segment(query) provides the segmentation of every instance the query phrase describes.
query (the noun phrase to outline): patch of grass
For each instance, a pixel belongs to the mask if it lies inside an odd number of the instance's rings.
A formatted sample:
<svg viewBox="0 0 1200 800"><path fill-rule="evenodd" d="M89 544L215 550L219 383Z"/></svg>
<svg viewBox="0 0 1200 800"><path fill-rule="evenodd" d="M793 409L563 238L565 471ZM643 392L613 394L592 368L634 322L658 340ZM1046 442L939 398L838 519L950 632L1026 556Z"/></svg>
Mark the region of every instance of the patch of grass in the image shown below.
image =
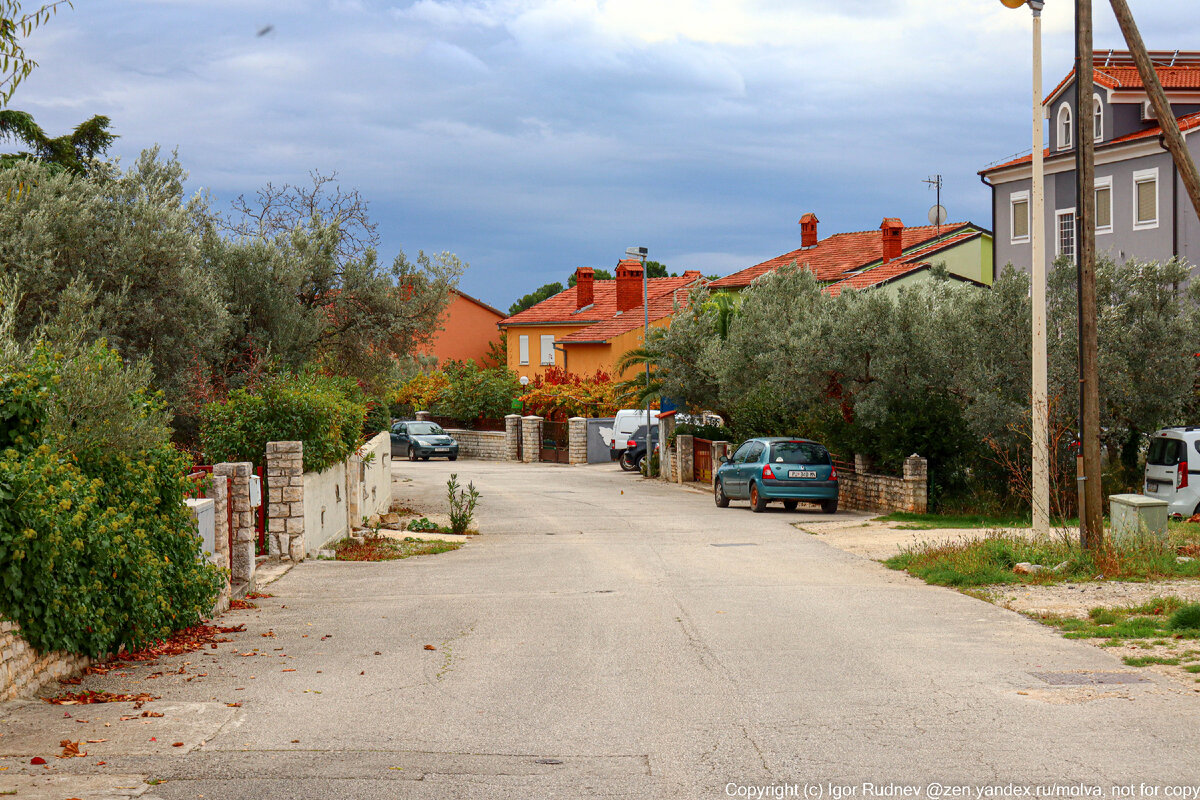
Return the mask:
<svg viewBox="0 0 1200 800"><path fill-rule="evenodd" d="M1191 673L1200 673L1200 664L1192 664L1183 667L1184 671Z"/></svg>
<svg viewBox="0 0 1200 800"><path fill-rule="evenodd" d="M368 561L372 562L402 559L422 555L433 555L460 549L461 543L437 540L425 541L408 538L401 540L384 537L366 537L361 544L350 538L341 540L333 545L337 561Z"/></svg>
<svg viewBox="0 0 1200 800"><path fill-rule="evenodd" d="M1144 539L1113 544L1110 540L1100 552L1081 549L1070 535L1039 539L1013 531L994 530L977 539L962 539L951 542L925 542L906 549L884 563L893 569L904 570L933 584L959 587L1011 583L1040 584L1068 581L1089 581L1101 576L1108 579L1141 581L1168 578L1195 577L1200 574L1200 560L1177 564L1174 550L1167 544ZM1012 568L1023 561L1047 567L1042 571L1030 574L1015 574Z"/></svg>
<svg viewBox="0 0 1200 800"><path fill-rule="evenodd" d="M898 512L875 518L874 521L903 523L895 527L905 530L921 530L975 528L1028 528L1032 525L1029 517L1017 514L1005 515L971 514L965 515Z"/></svg>
<svg viewBox="0 0 1200 800"><path fill-rule="evenodd" d="M1168 625L1172 630L1177 630L1200 629L1200 604L1190 604L1177 609L1171 616Z"/></svg>
<svg viewBox="0 0 1200 800"><path fill-rule="evenodd" d="M1079 639L1104 638L1103 646L1113 646L1129 644L1131 640L1153 640L1167 643L1176 639L1200 639L1200 629L1173 630L1169 625L1173 614L1186 606L1186 602L1174 596L1156 598L1139 606L1118 608L1095 608L1090 611L1088 620L1071 617L1046 616L1038 617L1041 622L1058 628L1066 638ZM1136 643L1141 649L1153 650L1155 645L1149 641ZM1183 660L1183 656L1170 658L1176 664ZM1145 663L1165 663L1167 662L1150 660Z"/></svg>
<svg viewBox="0 0 1200 800"><path fill-rule="evenodd" d="M1128 656L1123 658L1123 662L1128 666L1138 667L1142 667L1154 664L1163 665L1176 666L1180 663L1178 658L1166 658L1155 656L1133 657Z"/></svg>

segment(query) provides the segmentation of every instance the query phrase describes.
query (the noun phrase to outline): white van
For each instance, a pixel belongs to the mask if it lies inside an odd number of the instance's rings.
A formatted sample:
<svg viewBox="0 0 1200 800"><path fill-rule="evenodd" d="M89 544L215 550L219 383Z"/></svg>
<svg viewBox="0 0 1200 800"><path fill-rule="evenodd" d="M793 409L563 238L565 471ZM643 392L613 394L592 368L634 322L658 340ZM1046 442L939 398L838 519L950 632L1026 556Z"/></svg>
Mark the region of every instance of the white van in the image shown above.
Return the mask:
<svg viewBox="0 0 1200 800"><path fill-rule="evenodd" d="M1187 517L1200 513L1200 426L1180 426L1162 429L1151 436L1145 471L1145 495L1168 501L1168 515Z"/></svg>
<svg viewBox="0 0 1200 800"><path fill-rule="evenodd" d="M642 427L646 426L646 409L623 409L616 412L612 428L601 428L600 432L610 450L610 457L614 462L619 458L632 434ZM655 410L650 410L650 424L657 427L659 412Z"/></svg>

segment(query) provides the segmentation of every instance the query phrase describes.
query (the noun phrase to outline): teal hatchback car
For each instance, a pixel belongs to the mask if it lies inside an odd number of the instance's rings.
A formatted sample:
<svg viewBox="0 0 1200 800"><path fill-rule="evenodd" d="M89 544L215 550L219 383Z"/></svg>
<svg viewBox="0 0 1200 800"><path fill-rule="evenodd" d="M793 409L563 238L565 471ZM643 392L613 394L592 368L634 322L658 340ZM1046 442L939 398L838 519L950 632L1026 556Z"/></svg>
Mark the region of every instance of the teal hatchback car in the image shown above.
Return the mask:
<svg viewBox="0 0 1200 800"><path fill-rule="evenodd" d="M714 497L717 507L726 508L733 499L748 499L754 512L763 512L768 502L780 501L788 511L794 510L800 501L819 503L823 512L830 514L837 512L839 492L837 472L829 452L824 446L811 440L779 437L763 437L749 440L741 445L731 457L723 457L714 477Z"/></svg>

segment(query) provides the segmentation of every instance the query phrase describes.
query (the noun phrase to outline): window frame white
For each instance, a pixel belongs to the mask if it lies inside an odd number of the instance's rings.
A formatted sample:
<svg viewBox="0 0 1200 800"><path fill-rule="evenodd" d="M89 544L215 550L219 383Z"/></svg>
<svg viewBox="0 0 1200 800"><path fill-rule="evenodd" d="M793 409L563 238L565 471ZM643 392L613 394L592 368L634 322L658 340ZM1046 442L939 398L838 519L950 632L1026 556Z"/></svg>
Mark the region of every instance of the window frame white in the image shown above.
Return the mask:
<svg viewBox="0 0 1200 800"><path fill-rule="evenodd" d="M1158 166L1133 172L1131 181L1132 199L1132 229L1136 231L1157 229L1160 224L1161 197L1160 193L1159 170ZM1150 182L1154 183L1155 215L1153 221L1145 222L1139 220L1139 200L1138 191L1141 184Z"/></svg>
<svg viewBox="0 0 1200 800"><path fill-rule="evenodd" d="M1098 143L1103 141L1104 135L1103 104L1099 94L1093 94L1093 140Z"/></svg>
<svg viewBox="0 0 1200 800"><path fill-rule="evenodd" d="M529 364L529 334L520 334L518 338L519 348L519 365L525 366Z"/></svg>
<svg viewBox="0 0 1200 800"><path fill-rule="evenodd" d="M1054 228L1055 256L1056 258L1064 255L1062 245L1062 217L1069 215L1072 217L1072 244L1074 252L1067 256L1073 259L1076 258L1078 251L1078 230L1077 209L1074 207L1066 209L1059 209L1055 211L1055 224Z"/></svg>
<svg viewBox="0 0 1200 800"><path fill-rule="evenodd" d="M554 346L555 334L543 334L539 336L539 357L539 366L555 366L555 350Z"/></svg>
<svg viewBox="0 0 1200 800"><path fill-rule="evenodd" d="M1098 224L1095 231L1097 235L1112 234L1114 229L1113 200L1113 177L1110 175L1096 177L1094 183L1094 190L1097 195L1101 189L1108 188L1109 225L1103 227ZM1095 200L1095 206L1098 220L1099 201L1097 196Z"/></svg>
<svg viewBox="0 0 1200 800"><path fill-rule="evenodd" d="M1028 244L1031 240L1032 209L1029 189L1017 192L1012 192L1009 197L1010 244ZM1016 217L1015 210L1016 205L1021 202L1025 203L1026 233L1018 238L1015 231L1015 221Z"/></svg>
<svg viewBox="0 0 1200 800"><path fill-rule="evenodd" d="M1067 149L1073 146L1073 114L1070 104L1065 102L1060 105L1057 117L1056 129L1057 149Z"/></svg>

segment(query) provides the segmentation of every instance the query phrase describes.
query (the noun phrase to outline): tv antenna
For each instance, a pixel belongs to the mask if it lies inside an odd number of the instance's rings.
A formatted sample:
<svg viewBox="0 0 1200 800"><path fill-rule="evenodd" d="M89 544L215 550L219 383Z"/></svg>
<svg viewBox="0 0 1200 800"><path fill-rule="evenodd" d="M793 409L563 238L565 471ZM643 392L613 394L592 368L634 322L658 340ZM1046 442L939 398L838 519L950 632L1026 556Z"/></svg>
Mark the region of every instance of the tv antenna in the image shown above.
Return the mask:
<svg viewBox="0 0 1200 800"><path fill-rule="evenodd" d="M944 206L941 205L940 196L943 183L943 178L940 173L930 178L923 180L923 182L936 189L936 204L928 211L928 217L930 224L936 226L936 234L940 236L940 227L948 220L948 213Z"/></svg>

